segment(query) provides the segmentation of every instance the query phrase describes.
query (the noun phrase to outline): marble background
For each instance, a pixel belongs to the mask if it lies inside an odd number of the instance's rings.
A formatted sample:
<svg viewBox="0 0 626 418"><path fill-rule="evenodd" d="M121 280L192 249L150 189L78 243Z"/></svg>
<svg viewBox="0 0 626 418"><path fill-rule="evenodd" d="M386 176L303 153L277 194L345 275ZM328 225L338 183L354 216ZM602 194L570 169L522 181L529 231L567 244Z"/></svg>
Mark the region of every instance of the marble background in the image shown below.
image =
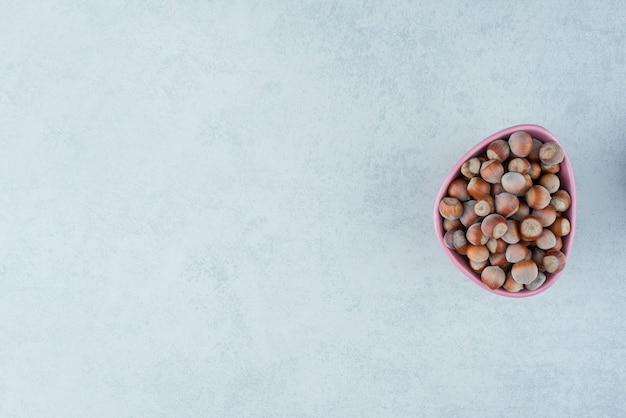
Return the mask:
<svg viewBox="0 0 626 418"><path fill-rule="evenodd" d="M1 1L0 10L0 417L202 417L623 416L626 411L625 197L626 187L626 9L621 1L534 1L502 4L491 1L306 2L124 1ZM430 219L435 196L446 172L470 146L494 132L519 123L538 123L553 132L566 146L576 170L579 201L577 237L570 262L559 283L536 297L518 300L488 294L456 271L437 244Z"/></svg>

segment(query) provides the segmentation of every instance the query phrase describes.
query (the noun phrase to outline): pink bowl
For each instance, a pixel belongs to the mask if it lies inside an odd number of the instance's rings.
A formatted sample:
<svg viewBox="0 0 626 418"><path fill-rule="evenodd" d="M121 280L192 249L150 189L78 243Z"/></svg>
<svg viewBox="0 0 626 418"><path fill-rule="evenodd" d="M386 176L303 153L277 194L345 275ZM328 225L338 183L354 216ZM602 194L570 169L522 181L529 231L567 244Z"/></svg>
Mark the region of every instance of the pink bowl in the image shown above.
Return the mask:
<svg viewBox="0 0 626 418"><path fill-rule="evenodd" d="M503 296L518 298L533 296L546 290L552 286L561 275L562 271L558 273L546 274L546 281L541 287L532 291L524 289L516 293L509 292L503 288L492 290L482 282L479 275L470 268L467 258L448 248L444 244L443 237L445 232L443 228L443 221L438 208L440 200L446 196L449 184L460 175L461 165L468 159L485 153L488 145L493 141L499 139L506 139L513 133L517 131L526 131L533 137L543 142L555 142L562 146L566 156L561 164L559 176L561 180L561 188L567 190L571 197L571 206L564 214L570 220L571 231L563 240L563 245L561 250L568 260L571 250L575 234L577 201L574 175L572 166L566 150L558 139L546 129L537 125L525 124L511 127L496 133L483 140L466 153L454 166L444 180L435 201L434 212L434 224L437 237L442 248L450 260L471 280L479 286L492 293Z"/></svg>

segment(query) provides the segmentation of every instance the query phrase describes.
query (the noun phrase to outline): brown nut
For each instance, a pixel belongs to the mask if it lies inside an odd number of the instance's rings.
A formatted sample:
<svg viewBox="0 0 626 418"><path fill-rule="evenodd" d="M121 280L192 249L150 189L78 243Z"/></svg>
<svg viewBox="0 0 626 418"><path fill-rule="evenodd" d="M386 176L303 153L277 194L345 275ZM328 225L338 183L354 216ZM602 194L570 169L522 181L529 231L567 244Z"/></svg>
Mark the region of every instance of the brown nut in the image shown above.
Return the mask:
<svg viewBox="0 0 626 418"><path fill-rule="evenodd" d="M503 162L509 157L510 151L508 143L504 139L500 139L492 142L488 145L486 152L487 158L491 160L495 160Z"/></svg>
<svg viewBox="0 0 626 418"><path fill-rule="evenodd" d="M478 262L482 262L488 260L490 254L486 246L469 244L466 250L466 254L469 259Z"/></svg>
<svg viewBox="0 0 626 418"><path fill-rule="evenodd" d="M529 215L520 220L520 234L521 238L527 241L533 241L537 239L541 235L543 231L543 227L540 220L536 216Z"/></svg>
<svg viewBox="0 0 626 418"><path fill-rule="evenodd" d="M546 280L546 276L544 272L539 271L536 279L530 283L523 286L528 290L532 291L537 289L542 286L545 282Z"/></svg>
<svg viewBox="0 0 626 418"><path fill-rule="evenodd" d="M463 212L463 205L457 198L449 197L445 197L440 201L439 208L439 212L443 218L451 220L459 219Z"/></svg>
<svg viewBox="0 0 626 418"><path fill-rule="evenodd" d="M474 177L470 179L467 188L467 190L470 196L475 199L480 196L489 194L491 188L490 184L480 177Z"/></svg>
<svg viewBox="0 0 626 418"><path fill-rule="evenodd" d="M541 234L534 242L537 248L544 250L548 250L552 248L556 245L556 237L550 229L544 228Z"/></svg>
<svg viewBox="0 0 626 418"><path fill-rule="evenodd" d="M537 179L541 176L542 172L540 164L536 162L531 162L531 167L528 173L531 177L532 181Z"/></svg>
<svg viewBox="0 0 626 418"><path fill-rule="evenodd" d="M513 172L517 172L521 174L528 174L531 168L531 164L526 158L518 157L509 161L508 166L508 171Z"/></svg>
<svg viewBox="0 0 626 418"><path fill-rule="evenodd" d="M464 247L468 245L468 243L466 239L464 231L460 230L457 230L452 233L452 243L454 248L458 250L459 248Z"/></svg>
<svg viewBox="0 0 626 418"><path fill-rule="evenodd" d="M451 220L447 219L443 219L443 228L446 232L454 229L458 229L462 227L463 226L459 219Z"/></svg>
<svg viewBox="0 0 626 418"><path fill-rule="evenodd" d="M492 265L497 266L503 268L508 264L508 262L506 258L506 254L504 252L502 253L496 253L490 254L489 259L489 263Z"/></svg>
<svg viewBox="0 0 626 418"><path fill-rule="evenodd" d="M542 209L549 205L551 200L550 194L546 188L540 185L534 185L528 189L525 195L526 202L530 208L535 209Z"/></svg>
<svg viewBox="0 0 626 418"><path fill-rule="evenodd" d="M474 206L474 212L479 216L483 217L488 215L494 212L494 202L493 198L489 195L484 195L476 198L476 202Z"/></svg>
<svg viewBox="0 0 626 418"><path fill-rule="evenodd" d="M484 234L490 238L500 238L507 232L508 226L505 218L498 214L491 214L485 217L481 223L481 228Z"/></svg>
<svg viewBox="0 0 626 418"><path fill-rule="evenodd" d="M555 174L559 172L560 170L560 165L559 163L552 165L548 165L542 162L540 165L541 165L541 170L545 173L551 173Z"/></svg>
<svg viewBox="0 0 626 418"><path fill-rule="evenodd" d="M459 219L463 226L468 227L473 224L480 220L480 218L474 211L475 200L470 200L463 203L463 212Z"/></svg>
<svg viewBox="0 0 626 418"><path fill-rule="evenodd" d="M543 227L547 227L553 224L557 217L557 213L554 207L550 205L544 207L546 208L533 210L532 215L536 217L540 220Z"/></svg>
<svg viewBox="0 0 626 418"><path fill-rule="evenodd" d="M461 174L467 178L470 179L477 176L479 174L480 168L482 163L479 158L473 157L463 163L461 167Z"/></svg>
<svg viewBox="0 0 626 418"><path fill-rule="evenodd" d="M529 249L525 245L518 243L512 244L507 247L505 254L507 261L511 263L517 263L522 261L526 259L529 253Z"/></svg>
<svg viewBox="0 0 626 418"><path fill-rule="evenodd" d="M564 269L566 262L566 258L564 254L560 251L554 250L550 250L545 253L543 260L543 264L546 272L551 273L556 273L561 271Z"/></svg>
<svg viewBox="0 0 626 418"><path fill-rule="evenodd" d="M483 246L488 242L489 238L482 232L480 223L476 223L469 226L466 232L466 238L468 242L474 245L478 245Z"/></svg>
<svg viewBox="0 0 626 418"><path fill-rule="evenodd" d="M497 160L488 160L481 164L480 175L487 182L492 184L500 182L501 177L504 173L504 168L501 162Z"/></svg>
<svg viewBox="0 0 626 418"><path fill-rule="evenodd" d="M462 201L466 201L470 199L470 196L467 190L468 181L461 177L459 177L451 182L448 188L447 193L449 197L454 197Z"/></svg>
<svg viewBox="0 0 626 418"><path fill-rule="evenodd" d="M495 211L506 218L510 217L518 211L520 207L520 202L517 196L507 192L503 192L495 196Z"/></svg>
<svg viewBox="0 0 626 418"><path fill-rule="evenodd" d="M501 183L496 183L491 185L491 190L490 192L492 196L496 196L501 193L505 192L503 187Z"/></svg>
<svg viewBox="0 0 626 418"><path fill-rule="evenodd" d="M559 217L550 225L550 229L554 234L555 236L560 237L566 236L570 233L571 227L569 219L564 217Z"/></svg>
<svg viewBox="0 0 626 418"><path fill-rule="evenodd" d="M547 189L550 194L555 193L560 187L560 181L559 177L555 174L551 173L546 173L539 178L539 184Z"/></svg>
<svg viewBox="0 0 626 418"><path fill-rule="evenodd" d="M507 232L500 238L508 244L514 244L520 242L521 238L519 228L519 223L516 221L508 218L507 223Z"/></svg>
<svg viewBox="0 0 626 418"><path fill-rule="evenodd" d="M521 291L524 287L524 285L514 280L510 271L506 274L506 276L505 281L502 287L506 290L510 292L517 292Z"/></svg>
<svg viewBox="0 0 626 418"><path fill-rule="evenodd" d="M469 264L473 271L480 273L484 270L485 266L486 268L489 264L489 260L481 261L475 261L471 259L469 259Z"/></svg>
<svg viewBox="0 0 626 418"><path fill-rule="evenodd" d="M466 245L458 248L456 248L456 252L461 255L466 255L466 251L469 244Z"/></svg>
<svg viewBox="0 0 626 418"><path fill-rule="evenodd" d="M532 259L528 260L521 261L513 265L511 269L511 273L514 280L522 284L529 284L537 278L538 272L538 268L534 261Z"/></svg>
<svg viewBox="0 0 626 418"><path fill-rule="evenodd" d="M511 217L513 219L519 221L530 214L530 208L525 202L521 201L520 202L518 211L514 213Z"/></svg>
<svg viewBox="0 0 626 418"><path fill-rule="evenodd" d="M506 275L503 269L499 267L495 266L488 266L483 270L481 274L481 278L482 282L486 284L490 289L497 289L501 287L504 283Z"/></svg>
<svg viewBox="0 0 626 418"><path fill-rule="evenodd" d="M571 198L569 194L566 190L560 189L553 194L550 203L558 212L564 212L568 210L571 204Z"/></svg>
<svg viewBox="0 0 626 418"><path fill-rule="evenodd" d="M529 155L532 149L533 144L532 137L526 132L522 131L518 131L510 135L508 142L512 154L518 157L525 157Z"/></svg>
<svg viewBox="0 0 626 418"><path fill-rule="evenodd" d="M485 245L487 246L488 250L492 253L504 253L508 245L506 242L501 239L498 239L490 238Z"/></svg>
<svg viewBox="0 0 626 418"><path fill-rule="evenodd" d="M534 162L538 161L539 159L539 151L541 147L544 143L539 140L533 137L532 142L532 146L531 151L527 157L529 161Z"/></svg>
<svg viewBox="0 0 626 418"><path fill-rule="evenodd" d="M455 250L456 249L454 245L454 235L458 229L451 229L453 230L446 231L443 238L443 242L445 246L449 249Z"/></svg>
<svg viewBox="0 0 626 418"><path fill-rule="evenodd" d="M564 152L562 148L558 144L554 142L545 142L541 147L539 151L539 158L541 162L545 164L550 166L561 163L564 158Z"/></svg>
<svg viewBox="0 0 626 418"><path fill-rule="evenodd" d="M534 185L533 180L529 174L524 174L524 176L526 183L526 190L527 190Z"/></svg>
<svg viewBox="0 0 626 418"><path fill-rule="evenodd" d="M515 172L507 172L502 176L501 181L502 186L506 192L516 195L523 195L528 188L527 182L526 178L522 174Z"/></svg>

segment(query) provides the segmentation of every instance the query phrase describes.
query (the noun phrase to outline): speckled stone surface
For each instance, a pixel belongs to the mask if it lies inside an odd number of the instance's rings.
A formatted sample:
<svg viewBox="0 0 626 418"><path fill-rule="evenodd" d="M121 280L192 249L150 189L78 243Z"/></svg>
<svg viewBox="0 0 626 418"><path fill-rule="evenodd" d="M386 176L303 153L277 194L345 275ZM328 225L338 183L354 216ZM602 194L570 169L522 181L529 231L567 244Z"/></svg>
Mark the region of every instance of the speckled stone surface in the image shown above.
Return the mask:
<svg viewBox="0 0 626 418"><path fill-rule="evenodd" d="M624 226L626 215L626 11L622 2L540 1L499 4L489 1L423 2L258 2L166 1L4 1L0 8L0 417L380 417L623 416L626 411L626 306ZM431 213L440 182L464 151L493 132L520 123L536 123L549 129L565 144L576 171L579 197L577 235L569 265L556 285L536 297L518 300L488 294L459 273L440 250L433 231Z"/></svg>

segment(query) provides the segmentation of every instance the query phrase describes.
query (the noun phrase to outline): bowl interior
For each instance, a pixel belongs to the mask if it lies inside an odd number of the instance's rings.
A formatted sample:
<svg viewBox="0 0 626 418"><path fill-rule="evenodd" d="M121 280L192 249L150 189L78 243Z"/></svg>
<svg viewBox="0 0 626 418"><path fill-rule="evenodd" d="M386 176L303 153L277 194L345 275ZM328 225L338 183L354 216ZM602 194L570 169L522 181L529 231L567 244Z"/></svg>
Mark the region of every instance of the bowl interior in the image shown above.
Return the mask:
<svg viewBox="0 0 626 418"><path fill-rule="evenodd" d="M571 206L564 214L570 221L571 227L570 233L563 238L563 245L561 250L568 260L575 234L576 222L576 190L573 169L567 151L560 141L551 133L542 126L526 124L510 127L492 135L480 142L459 159L444 180L435 202L434 215L434 224L437 237L442 248L451 261L472 281L489 292L508 297L519 298L535 295L544 291L551 287L561 275L562 271L558 273L546 273L546 281L541 287L532 291L525 289L515 293L509 292L502 288L493 290L486 286L480 279L480 275L470 268L467 258L446 247L443 242L444 231L442 218L438 210L438 205L441 199L446 196L449 184L460 175L461 165L468 159L485 153L488 145L493 141L499 139L507 139L513 133L519 131L526 131L533 137L543 142L556 142L563 148L565 155L559 174L561 181L561 188L567 190L571 197Z"/></svg>

